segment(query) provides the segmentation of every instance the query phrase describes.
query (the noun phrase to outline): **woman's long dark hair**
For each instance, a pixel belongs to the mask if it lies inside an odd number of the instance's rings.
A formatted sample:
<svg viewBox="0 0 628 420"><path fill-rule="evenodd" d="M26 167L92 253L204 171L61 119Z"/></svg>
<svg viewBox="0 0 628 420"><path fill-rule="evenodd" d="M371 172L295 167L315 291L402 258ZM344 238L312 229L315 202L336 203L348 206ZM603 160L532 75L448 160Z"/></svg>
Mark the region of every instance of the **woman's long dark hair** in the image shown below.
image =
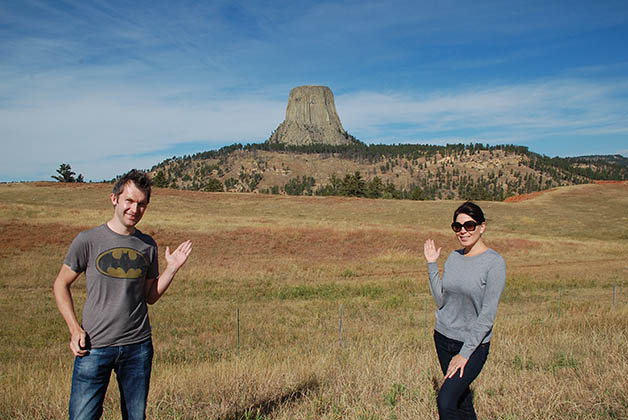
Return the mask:
<svg viewBox="0 0 628 420"><path fill-rule="evenodd" d="M453 222L455 222L458 215L462 213L470 216L473 220L479 224L481 224L485 222L484 214L481 208L476 204L470 201L467 201L458 207L455 211L453 217Z"/></svg>

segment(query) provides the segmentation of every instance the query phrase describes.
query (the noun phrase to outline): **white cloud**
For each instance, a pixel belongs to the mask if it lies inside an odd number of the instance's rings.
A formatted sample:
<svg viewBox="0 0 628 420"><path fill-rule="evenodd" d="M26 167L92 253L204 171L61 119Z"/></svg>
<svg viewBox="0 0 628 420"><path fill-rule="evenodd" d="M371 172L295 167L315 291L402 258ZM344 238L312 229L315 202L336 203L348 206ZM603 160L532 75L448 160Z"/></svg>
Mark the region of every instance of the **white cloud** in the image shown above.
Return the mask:
<svg viewBox="0 0 628 420"><path fill-rule="evenodd" d="M423 95L369 92L365 91L340 95L337 99L337 105L344 127L358 137L362 135L374 139L379 137L407 139L409 135L418 138L433 138L435 134L441 132L446 138L448 132L460 132L470 138L517 138L528 141L547 135L610 134L628 134L628 120L626 116L628 82L595 82L573 79L569 80L549 80L522 84L470 89L453 92L438 91Z"/></svg>
<svg viewBox="0 0 628 420"><path fill-rule="evenodd" d="M264 141L283 119L289 90L299 84L326 84L343 93L336 93L337 109L345 129L365 142L421 141L439 143L466 141L544 145L547 139L562 137L562 150L570 150L572 135L599 144L608 141L612 150L625 150L628 121L628 83L625 77L626 55L620 48L607 60L580 41L598 45L598 39L587 39L587 34L609 30L606 49L612 51L626 17L624 2L584 3L511 2L507 5L466 3L455 0L436 3L401 0L388 2L346 0L339 2L276 1L268 5L241 1L193 2L136 2L124 5L70 1L56 4L34 0L0 3L0 140L2 147L0 179L46 179L64 161L90 179L110 178L130 167L149 167L194 143L212 148L236 142ZM591 58L587 60L566 60L574 55Z"/></svg>
<svg viewBox="0 0 628 420"><path fill-rule="evenodd" d="M286 103L266 100L253 94L230 98L220 97L190 101L173 101L168 98L179 95L177 90L150 92L141 87L121 86L71 89L63 79L56 79L57 88L52 80L40 82L37 88L31 88L17 93L18 104L0 107L0 135L3 145L0 179L41 179L41 173L53 173L61 162L84 162L87 167L80 171L89 179L111 178L130 167L152 166L161 157L172 156L172 150L177 144L198 142L216 146L238 142L264 141L283 119ZM143 164L131 164L134 156L140 156ZM147 153L152 155L152 162L146 157ZM43 83L48 88L39 89Z"/></svg>
<svg viewBox="0 0 628 420"><path fill-rule="evenodd" d="M155 92L139 87L121 85L72 91L68 86L73 79L58 78L33 82L36 86L19 95L20 105L0 108L0 136L3 146L1 179L48 179L61 162L69 162L89 179L108 179L132 167L149 167L172 155L178 144L201 143L206 150L237 142L263 142L283 119L287 99L269 100L258 94L250 94L172 101L173 97L186 98L190 87L165 89ZM413 95L390 92L385 93L364 91L336 96L337 108L344 128L365 142L426 142L439 144L463 142L508 143L533 145L553 136L624 136L628 134L627 101L628 83L597 83L574 79L570 80L549 80L533 83L470 89L457 92L436 91Z"/></svg>

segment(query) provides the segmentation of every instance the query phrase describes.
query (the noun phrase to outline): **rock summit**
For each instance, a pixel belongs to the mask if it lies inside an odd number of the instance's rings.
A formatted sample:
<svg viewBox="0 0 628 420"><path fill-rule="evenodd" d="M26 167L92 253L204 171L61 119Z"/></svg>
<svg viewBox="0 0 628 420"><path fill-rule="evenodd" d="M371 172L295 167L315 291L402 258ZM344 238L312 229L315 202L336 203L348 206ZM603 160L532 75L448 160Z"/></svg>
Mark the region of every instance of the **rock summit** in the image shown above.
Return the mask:
<svg viewBox="0 0 628 420"><path fill-rule="evenodd" d="M343 128L336 111L333 94L330 88L323 86L299 86L291 90L286 111L286 118L273 133L269 139L268 143L281 143L289 145L304 145L323 144L338 145L351 144L356 141Z"/></svg>

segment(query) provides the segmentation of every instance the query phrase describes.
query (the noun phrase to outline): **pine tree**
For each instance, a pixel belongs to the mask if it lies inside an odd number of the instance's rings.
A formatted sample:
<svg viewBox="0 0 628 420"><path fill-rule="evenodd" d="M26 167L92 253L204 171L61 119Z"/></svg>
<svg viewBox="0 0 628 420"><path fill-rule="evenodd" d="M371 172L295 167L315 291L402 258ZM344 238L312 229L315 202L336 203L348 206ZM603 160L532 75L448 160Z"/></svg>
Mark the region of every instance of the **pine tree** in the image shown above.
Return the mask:
<svg viewBox="0 0 628 420"><path fill-rule="evenodd" d="M60 182L70 183L79 182L84 182L83 174L79 174L78 178L74 178L75 172L72 171L70 164L62 163L56 172L60 175L53 175L50 177Z"/></svg>

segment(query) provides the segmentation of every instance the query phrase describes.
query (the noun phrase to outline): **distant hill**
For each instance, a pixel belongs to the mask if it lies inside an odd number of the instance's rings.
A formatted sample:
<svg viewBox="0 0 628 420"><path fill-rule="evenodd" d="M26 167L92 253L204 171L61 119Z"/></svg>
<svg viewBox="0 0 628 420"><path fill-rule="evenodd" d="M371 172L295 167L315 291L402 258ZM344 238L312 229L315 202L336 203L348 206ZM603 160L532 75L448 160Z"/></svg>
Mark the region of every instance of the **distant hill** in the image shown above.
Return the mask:
<svg viewBox="0 0 628 420"><path fill-rule="evenodd" d="M367 145L356 140L352 144L344 145L315 144L298 146L267 142L259 144L237 144L193 155L168 159L153 167L151 171L156 186L190 190L248 192L299 195L334 195L357 196L374 198L503 200L510 196L534 192L564 185L588 183L598 180L628 180L628 159L620 155L604 156L585 156L569 158L552 158L529 151L527 147L511 145L490 146L481 144L452 144L444 146L408 144L386 145Z"/></svg>
<svg viewBox="0 0 628 420"><path fill-rule="evenodd" d="M593 164L597 163L614 165L624 167L628 167L628 158L618 154L613 155L594 155L584 156L569 158L572 162L577 163Z"/></svg>
<svg viewBox="0 0 628 420"><path fill-rule="evenodd" d="M585 156L573 158L551 158L531 152L525 147L511 145L491 146L480 144L455 144L443 146L408 144L386 145L366 145L345 131L335 108L333 93L328 86L296 86L289 95L285 119L264 144L236 144L213 151L169 159L151 169L156 186L180 189L300 195L304 194L357 196L370 198L503 200L511 196L530 193L564 185L586 183L598 180L628 180L627 159L621 156Z"/></svg>

